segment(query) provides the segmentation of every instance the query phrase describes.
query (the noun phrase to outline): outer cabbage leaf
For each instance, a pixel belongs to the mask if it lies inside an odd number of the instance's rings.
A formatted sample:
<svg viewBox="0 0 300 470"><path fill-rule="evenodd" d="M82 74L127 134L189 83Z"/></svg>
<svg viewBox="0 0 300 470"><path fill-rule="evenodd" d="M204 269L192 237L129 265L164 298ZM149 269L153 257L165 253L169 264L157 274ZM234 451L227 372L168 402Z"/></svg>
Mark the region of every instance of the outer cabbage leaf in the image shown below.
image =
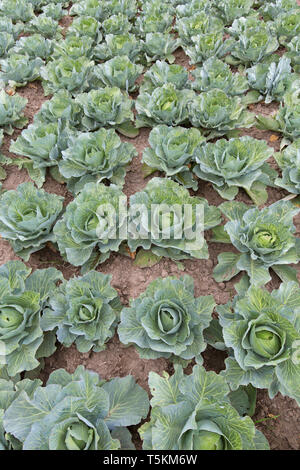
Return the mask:
<svg viewBox="0 0 300 470"><path fill-rule="evenodd" d="M149 64L159 59L162 60L166 60L170 63L174 63L175 59L173 52L180 47L181 43L180 39L171 34L157 32L155 33L147 33L144 40L141 44L145 59L145 63Z"/></svg>
<svg viewBox="0 0 300 470"><path fill-rule="evenodd" d="M87 182L95 182L108 181L122 187L124 183L126 168L134 156L138 156L135 147L131 144L126 142L122 142L116 133L113 129L107 130L102 128L95 133L80 133L69 138L67 149L63 149L62 154L62 159L58 164L60 172L67 182L68 188L75 194L82 190L84 186Z"/></svg>
<svg viewBox="0 0 300 470"><path fill-rule="evenodd" d="M276 153L274 156L282 172L282 178L276 178L275 183L277 186L282 187L291 193L296 194L300 194L300 139L297 139L280 153Z"/></svg>
<svg viewBox="0 0 300 470"><path fill-rule="evenodd" d="M242 75L238 73L232 73L229 66L221 60L215 57L211 57L204 62L201 68L199 67L192 71L192 75L195 80L191 83L194 90L202 92L217 88L223 91L229 96L242 95L250 88L246 78Z"/></svg>

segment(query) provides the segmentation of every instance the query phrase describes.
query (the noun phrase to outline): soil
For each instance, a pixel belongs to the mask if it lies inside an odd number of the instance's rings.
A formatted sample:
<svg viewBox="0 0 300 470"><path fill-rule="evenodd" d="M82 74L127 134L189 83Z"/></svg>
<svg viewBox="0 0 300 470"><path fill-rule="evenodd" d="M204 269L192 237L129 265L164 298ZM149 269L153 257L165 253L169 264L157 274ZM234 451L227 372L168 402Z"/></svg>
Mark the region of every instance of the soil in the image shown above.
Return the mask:
<svg viewBox="0 0 300 470"><path fill-rule="evenodd" d="M153 279L173 275L178 277L187 273L194 278L196 296L212 294L219 305L225 303L234 296L234 284L239 280L238 276L231 281L217 284L211 275L217 263L217 255L224 251L224 245L209 242L210 260L182 261L183 271L171 260L163 259L152 268L140 268L134 265L131 258L114 253L105 263L98 267L98 271L111 274L113 287L117 290L124 305L128 305L130 299L139 296ZM117 333L107 345L107 349L99 353L79 353L75 347L65 348L59 344L56 352L45 361L45 367L40 376L45 382L52 371L62 367L72 373L79 364L99 373L105 379L132 374L138 383L149 392L147 383L149 371L154 371L160 374L164 371L172 374L173 366L166 359L148 360L140 359L134 348L121 346ZM269 441L272 449L277 450L300 449L300 410L295 401L279 394L273 400L269 399L265 390L258 392L257 410L254 420ZM150 178L143 179L141 168L141 156L144 149L148 144L149 129L142 129L138 137L134 139L121 138L134 144L140 154L132 162L127 172L124 192L128 196L144 188ZM58 252L46 248L32 255L27 265L33 269L53 266L62 271L66 279L79 274L79 269L62 260ZM25 114L31 123L35 114L46 99L40 82L36 81L23 88L19 88L17 92L28 99ZM10 166L6 168L7 177L2 186L6 189L15 189L21 182L30 181L27 172ZM209 347L203 355L206 369L218 372L224 368L224 354ZM278 152L280 145L280 135L254 128L242 130L241 135L250 135L256 138L265 140ZM43 187L46 191L63 196L66 204L72 200L72 196L64 185L57 183L49 174ZM210 205L219 205L223 201L208 182L202 182L196 194L206 198ZM0 240L0 264L18 259L7 241ZM250 108L254 112L268 115L276 112L277 104L266 105L261 103ZM284 190L269 188L267 206L289 194ZM8 151L11 139L15 140L21 131L16 130L12 136L5 136L2 152L7 156L15 157ZM175 52L176 63L189 67L187 55L180 49ZM274 274L267 286L269 290L279 288L280 279ZM236 200L251 204L250 198L241 190ZM135 426L132 430L137 449L142 447ZM71 22L71 18L66 16L60 24L66 29ZM300 216L294 220L297 227L296 235L300 237ZM275 160L271 157L270 162L273 167L277 168ZM226 251L236 251L233 247L227 246ZM300 279L300 266L297 266L299 281ZM211 236L208 232L207 239Z"/></svg>

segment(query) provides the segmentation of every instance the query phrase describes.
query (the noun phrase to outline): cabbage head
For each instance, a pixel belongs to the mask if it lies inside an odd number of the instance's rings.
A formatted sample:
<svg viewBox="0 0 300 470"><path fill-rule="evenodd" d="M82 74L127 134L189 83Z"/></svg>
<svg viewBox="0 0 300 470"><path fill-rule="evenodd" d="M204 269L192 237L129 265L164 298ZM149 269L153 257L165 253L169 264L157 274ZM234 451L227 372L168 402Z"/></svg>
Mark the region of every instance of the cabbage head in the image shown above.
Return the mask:
<svg viewBox="0 0 300 470"><path fill-rule="evenodd" d="M218 306L219 320L222 327L225 345L231 352L229 358L225 360L226 369L222 374L233 390L237 389L239 385L251 384L256 388L268 389L270 398L274 398L278 392L293 398L300 404L300 365L299 356L300 334L300 290L298 282L283 282L278 290L273 290L271 294L267 290L252 286L249 290L235 298L234 301L222 306Z"/></svg>
<svg viewBox="0 0 300 470"><path fill-rule="evenodd" d="M94 69L94 73L99 82L100 85L104 86L117 87L123 90L132 92L136 90L138 86L136 83L137 78L142 74L143 70L143 66L134 63L126 56L116 56L109 60L104 63L100 64Z"/></svg>
<svg viewBox="0 0 300 470"><path fill-rule="evenodd" d="M167 176L188 188L191 187L196 191L198 184L193 178L189 166L194 162L202 144L205 140L197 129L193 128L174 127L174 128L163 125L159 125L152 129L149 136L149 141L150 147L145 148L142 158L142 162L153 171L158 170L162 172Z"/></svg>
<svg viewBox="0 0 300 470"><path fill-rule="evenodd" d="M175 260L190 259L208 259L208 251L206 242L200 232L216 226L220 220L220 212L216 207L208 205L207 200L197 197L191 197L187 189L170 179L156 177L149 181L144 190L136 193L130 197L129 228L128 244L131 252L135 252L139 246L146 250L150 249L156 256L164 256ZM189 216L183 217L183 206L188 204L190 212Z"/></svg>
<svg viewBox="0 0 300 470"><path fill-rule="evenodd" d="M214 143L208 143L200 147L196 155L196 164L193 169L196 175L201 179L205 181L209 181L213 184L213 188L219 193L222 198L232 200L237 196L240 187L244 189L253 200L259 205L266 202L268 196L266 190L266 185L272 185L274 178L278 174L265 162L273 155L273 150L264 140L258 140L248 136L244 136L240 138L233 138L229 140L221 139Z"/></svg>
<svg viewBox="0 0 300 470"><path fill-rule="evenodd" d="M229 253L225 252L218 256L219 263L214 270L214 277L217 282L229 280L241 271L246 271L250 279L251 284L258 286L268 283L271 279L269 272L270 267L283 280L291 280L296 281L296 271L289 265L298 263L300 258L299 239L294 236L296 230L293 224L293 218L300 210L289 201L280 200L270 206L260 209L251 207L239 202L226 202L218 206L229 221L223 226L228 237L224 237L224 243L231 242L241 254Z"/></svg>
<svg viewBox="0 0 300 470"><path fill-rule="evenodd" d="M122 241L125 237L123 228L127 216L126 199L119 187L112 185L108 187L100 183L87 183L81 192L72 202L67 205L66 210L61 220L57 222L54 228L54 233L57 238L58 245L61 255L70 263L75 266L81 266L83 273L95 268L99 264L109 258L112 251L117 252Z"/></svg>
<svg viewBox="0 0 300 470"><path fill-rule="evenodd" d="M203 336L203 330L208 327L211 320L211 316L215 303L212 296L194 297L194 282L190 276L185 276L178 279L174 277L158 278L151 282L143 293L136 299L132 301L129 308L124 308L121 313L121 322L118 328L118 333L120 340L123 344L134 344L141 358L146 359L154 359L160 357L189 360L196 358L197 362L203 363L201 353L206 347Z"/></svg>
<svg viewBox="0 0 300 470"><path fill-rule="evenodd" d="M53 226L62 211L63 206L62 197L48 193L41 189L35 189L33 183L21 183L16 190L10 190L3 193L0 197L0 234L4 239L9 241L16 255L27 261L28 261L31 254L40 250L46 246L47 242L55 243L55 238L53 232Z"/></svg>
<svg viewBox="0 0 300 470"><path fill-rule="evenodd" d="M97 132L91 133L80 133L69 138L67 148L62 151L62 159L58 162L59 171L66 181L69 190L76 194L83 189L84 185L88 182L100 182L104 181L116 184L122 187L124 183L126 168L134 156L138 156L135 148L132 144L125 142L121 142L120 138L113 129L106 130L105 128L101 128Z"/></svg>
<svg viewBox="0 0 300 470"><path fill-rule="evenodd" d="M74 373L70 374L62 368L51 373L45 386L38 386L33 394L29 394L25 386L22 391L13 401L4 414L3 423L6 433L18 441L22 450L115 450L121 447L125 450L133 447L131 440L131 435L126 426L136 425L148 415L149 403L147 392L136 384L132 376L112 379L108 381L102 380L97 373L87 370L82 366L78 366ZM41 402L50 404L41 409Z"/></svg>
<svg viewBox="0 0 300 470"><path fill-rule="evenodd" d="M165 124L169 126L177 126L188 122L189 115L188 112L188 103L196 96L192 90L184 89L180 90L176 89L175 85L171 83L166 84L157 88L152 92L145 91L139 95L136 101L137 118L136 123L136 127L152 127L156 124Z"/></svg>
<svg viewBox="0 0 300 470"><path fill-rule="evenodd" d="M98 352L105 349L105 345L114 334L117 319L121 306L120 300L116 291L110 285L112 276L103 274L94 270L82 277L76 277L62 283L59 288L51 297L49 301L49 308L44 310L41 325L44 331L55 331L58 341L66 347L69 347L75 343L77 349L83 353L91 350Z"/></svg>
<svg viewBox="0 0 300 470"><path fill-rule="evenodd" d="M13 126L21 129L27 124L28 120L24 115L23 111L28 101L26 98L24 98L17 94L13 95L12 96L6 93L3 88L0 92L0 125L6 133L11 135L14 131Z"/></svg>
<svg viewBox="0 0 300 470"><path fill-rule="evenodd" d="M140 93L145 92L150 94L157 88L169 83L173 84L178 90L190 88L190 84L188 75L188 71L182 66L178 64L169 64L166 62L157 60L144 75L143 81L140 87Z"/></svg>
<svg viewBox="0 0 300 470"><path fill-rule="evenodd" d="M5 368L9 376L13 377L22 372L34 370L40 365L39 358L50 356L55 350L55 336L52 332L44 335L40 323L42 311L49 297L55 291L57 281L62 280L62 273L54 268L37 270L30 275L31 269L26 267L21 261L11 261L1 266L0 271L1 298L0 303L0 326L1 358L4 362Z"/></svg>

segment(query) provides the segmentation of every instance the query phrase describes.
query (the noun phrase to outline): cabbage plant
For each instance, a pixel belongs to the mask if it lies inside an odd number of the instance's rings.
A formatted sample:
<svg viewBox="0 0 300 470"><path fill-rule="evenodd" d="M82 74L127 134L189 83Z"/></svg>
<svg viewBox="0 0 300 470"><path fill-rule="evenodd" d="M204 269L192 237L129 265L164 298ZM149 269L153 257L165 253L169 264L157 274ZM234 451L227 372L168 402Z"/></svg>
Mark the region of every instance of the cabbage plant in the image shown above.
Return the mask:
<svg viewBox="0 0 300 470"><path fill-rule="evenodd" d="M195 160L200 150L201 145L206 141L198 130L193 128L188 129L181 127L169 127L165 125L160 125L153 128L149 136L149 141L150 147L146 147L142 156L142 161L147 167L147 172L158 170L162 172L169 177L188 188L192 187L195 191L199 185L193 178L189 167Z"/></svg>
<svg viewBox="0 0 300 470"><path fill-rule="evenodd" d="M292 83L288 92L283 97L283 101L280 105L278 112L273 116L268 116L257 115L256 118L257 122L256 127L282 133L286 139L289 139L288 142L300 137L300 80L294 80Z"/></svg>
<svg viewBox="0 0 300 470"><path fill-rule="evenodd" d="M143 450L192 450L196 451L203 450L269 450L269 445L263 434L257 429L249 416L241 417L238 412L230 403L230 389L224 378L212 371L208 372L200 365L195 365L191 375L185 375L181 365L175 365L175 373L170 377L165 371L162 376L151 371L149 375L149 384L152 396L151 403L152 407L150 420L138 429L143 442Z"/></svg>
<svg viewBox="0 0 300 470"><path fill-rule="evenodd" d="M45 37L45 38L61 40L61 33L62 29L57 21L52 18L45 15L46 14L42 14L33 18L28 24L26 28L26 32L34 33L38 33Z"/></svg>
<svg viewBox="0 0 300 470"><path fill-rule="evenodd" d="M98 352L105 349L105 345L114 334L116 323L121 306L120 300L116 291L110 285L112 276L103 274L94 270L84 276L73 278L68 281L64 281L56 292L51 297L49 301L49 308L44 309L41 325L44 331L55 331L58 341L68 348L75 343L77 349L83 353L91 350Z"/></svg>
<svg viewBox="0 0 300 470"><path fill-rule="evenodd" d="M271 30L261 26L257 26L255 27L247 28L241 32L234 45L231 51L231 55L226 58L226 61L232 65L236 65L241 63L246 65L255 64L262 61L278 49L279 43L276 37Z"/></svg>
<svg viewBox="0 0 300 470"><path fill-rule="evenodd" d="M54 93L62 89L65 89L71 93L75 94L86 91L89 87L88 79L94 65L94 62L84 56L76 59L64 56L50 62L45 66L41 68L41 76L43 80L42 83L44 90L46 96Z"/></svg>
<svg viewBox="0 0 300 470"><path fill-rule="evenodd" d="M296 36L286 45L288 52L284 55L287 57L291 59L291 63L295 72L300 73L300 36Z"/></svg>
<svg viewBox="0 0 300 470"><path fill-rule="evenodd" d="M192 87L194 90L202 92L217 88L223 91L229 96L242 95L250 88L246 78L242 75L238 73L233 73L228 65L221 60L215 57L211 57L204 62L201 67L197 67L191 73L194 79L192 83Z"/></svg>
<svg viewBox="0 0 300 470"><path fill-rule="evenodd" d="M70 374L62 368L51 373L45 387L38 386L33 394L28 392L25 387L13 401L4 414L3 423L4 428L9 438L18 444L21 449L26 450L114 450L120 448L126 449L133 448L130 433L125 426L135 425L148 415L149 403L147 392L136 384L132 376L112 379L108 381L102 380L97 373L87 370L82 366L78 366L74 373ZM41 400L49 405L41 408ZM20 424L20 414L22 419Z"/></svg>
<svg viewBox="0 0 300 470"><path fill-rule="evenodd" d="M296 2L293 0L272 0L274 1L262 2L262 5L259 10L265 19L270 20L276 20L277 16L284 12L284 13L289 12L292 10L295 10L296 6Z"/></svg>
<svg viewBox="0 0 300 470"><path fill-rule="evenodd" d="M103 43L97 44L94 50L94 58L98 60L108 60L116 56L122 56L126 55L133 62L137 60L140 53L142 47L142 43L134 34L128 33L118 34L117 35L111 34L106 35Z"/></svg>
<svg viewBox="0 0 300 470"><path fill-rule="evenodd" d="M66 37L72 36L81 37L79 38L85 37L89 37L95 42L101 42L102 38L102 35L100 31L100 27L99 23L95 18L88 16L80 16L76 18L75 17L72 23L69 27L66 33Z"/></svg>
<svg viewBox="0 0 300 470"><path fill-rule="evenodd" d="M105 35L110 34L116 35L121 34L125 34L131 31L132 27L132 22L131 24L127 16L121 13L118 13L118 14L110 16L110 17L103 21L102 26L103 31Z"/></svg>
<svg viewBox="0 0 300 470"><path fill-rule="evenodd" d="M136 108L137 112L136 127L152 127L156 124L165 124L171 126L176 126L188 122L188 103L196 96L192 90L184 89L180 90L176 89L175 85L171 83L166 84L157 88L153 91L140 93L136 101Z"/></svg>
<svg viewBox="0 0 300 470"><path fill-rule="evenodd" d="M62 4L60 3L54 4L50 3L42 7L42 14L57 21L61 20L66 14L67 13L65 9L64 11Z"/></svg>
<svg viewBox="0 0 300 470"><path fill-rule="evenodd" d="M202 180L209 181L213 184L213 188L225 199L233 200L238 193L240 187L244 189L257 205L263 204L267 199L266 185L272 185L274 178L278 174L265 162L273 155L273 150L264 140L258 140L248 136L244 136L240 138L233 138L229 140L221 139L214 143L207 143L199 148L196 155L196 164L193 169L196 175Z"/></svg>
<svg viewBox="0 0 300 470"><path fill-rule="evenodd" d="M0 32L0 58L6 57L8 53L9 50L13 47L15 42L14 37L13 35L7 32L3 31L4 32Z"/></svg>
<svg viewBox="0 0 300 470"><path fill-rule="evenodd" d="M80 133L69 138L67 148L61 152L63 158L58 162L59 171L66 181L69 190L75 194L82 190L87 182L99 182L104 181L116 184L122 187L124 183L126 171L126 167L137 153L136 149L132 144L125 142L121 142L120 138L113 129L106 130L105 128L101 128L97 132L91 133Z"/></svg>
<svg viewBox="0 0 300 470"><path fill-rule="evenodd" d="M229 25L233 23L236 18L245 17L250 14L251 14L253 5L255 2L255 0L213 0L212 5L215 11L217 16L219 16L223 20L225 24Z"/></svg>
<svg viewBox="0 0 300 470"><path fill-rule="evenodd" d="M22 55L26 56L26 55L32 58L36 58L38 57L46 61L52 55L53 49L53 42L49 39L45 38L40 34L33 34L29 36L22 36L15 44L10 53L14 53L18 55Z"/></svg>
<svg viewBox="0 0 300 470"><path fill-rule="evenodd" d="M21 23L13 24L12 20L10 18L2 17L0 15L0 32L6 32L12 35L16 41L21 32L23 31L23 23Z"/></svg>
<svg viewBox="0 0 300 470"><path fill-rule="evenodd" d="M289 192L295 194L300 194L300 139L296 139L292 144L285 148L282 152L275 153L274 157L276 161L282 172L282 178L276 178L275 183L276 185L285 189Z"/></svg>
<svg viewBox="0 0 300 470"><path fill-rule="evenodd" d="M59 121L46 124L43 122L35 122L27 127L16 140L11 142L10 151L22 156L20 158L12 160L12 164L16 164L20 168L25 167L31 177L35 182L38 187L42 186L46 178L46 169L51 168L56 166L58 162L62 157L62 150L66 149L68 145L68 141L73 132L66 123L66 121L58 120ZM23 158L24 156L29 158Z"/></svg>
<svg viewBox="0 0 300 470"><path fill-rule="evenodd" d="M216 33L223 32L224 27L224 23L221 19L214 16L210 13L206 13L205 11L201 11L189 17L184 17L176 20L176 29L178 32L180 38L185 46L193 44L193 37L200 35L211 33Z"/></svg>
<svg viewBox="0 0 300 470"><path fill-rule="evenodd" d="M76 97L76 102L82 107L84 114L81 125L84 130L95 130L105 126L115 127L119 132L124 133L128 130L129 136L136 136L134 128L132 124L134 117L132 109L133 107L133 102L127 93L123 92L118 87L106 87L102 89L92 90L90 92L81 94Z"/></svg>
<svg viewBox="0 0 300 470"><path fill-rule="evenodd" d="M191 64L196 64L201 63L212 57L221 58L228 54L232 50L234 43L234 39L230 38L224 40L222 31L214 31L209 33L203 34L199 34L191 37L191 44L183 47L185 53L189 56Z"/></svg>
<svg viewBox="0 0 300 470"><path fill-rule="evenodd" d="M145 59L146 65L159 59L168 61L171 65L175 60L173 53L176 50L181 46L181 40L173 35L157 32L155 33L147 33L144 39L141 44Z"/></svg>
<svg viewBox="0 0 300 470"><path fill-rule="evenodd" d="M25 0L2 0L0 4L0 15L12 20L14 23L21 22L25 23L31 21L34 17L34 13L33 8L31 4Z"/></svg>
<svg viewBox="0 0 300 470"><path fill-rule="evenodd" d="M1 296L0 307L0 339L3 351L5 368L9 376L13 377L24 371L30 371L37 368L40 364L38 359L50 356L55 350L55 335L48 333L44 335L40 324L41 314L44 307L50 295L55 291L57 281L62 280L62 273L53 268L38 270L30 275L31 269L26 267L21 261L11 261L1 266L0 271Z"/></svg>
<svg viewBox="0 0 300 470"><path fill-rule="evenodd" d="M149 33L158 33L156 32L165 33L169 33L172 28L173 16L167 12L158 12L152 11L150 12L144 12L136 18L136 21L134 27L134 32L137 36L144 37Z"/></svg>
<svg viewBox="0 0 300 470"><path fill-rule="evenodd" d="M188 71L182 66L178 64L169 64L166 62L157 60L144 75L143 81L140 87L140 92L152 93L156 88L161 87L166 84L171 83L179 90L184 89L190 88L190 84L188 75Z"/></svg>
<svg viewBox="0 0 300 470"><path fill-rule="evenodd" d="M62 89L55 93L53 97L49 100L46 100L42 105L39 111L35 114L34 119L34 123L38 123L38 122L46 124L51 123L56 123L59 119L67 121L70 127L79 127L82 119L83 112L81 107L67 90Z"/></svg>
<svg viewBox="0 0 300 470"><path fill-rule="evenodd" d="M7 94L3 88L0 92L0 125L6 133L11 135L13 132L13 126L21 129L27 124L28 120L24 115L23 111L28 101L27 99L22 97L18 94L12 95Z"/></svg>
<svg viewBox="0 0 300 470"><path fill-rule="evenodd" d="M281 12L276 18L274 22L276 32L279 38L279 42L284 45L289 43L289 41L295 37L299 36L300 32L300 8L299 8L285 12Z"/></svg>
<svg viewBox="0 0 300 470"><path fill-rule="evenodd" d="M81 266L83 273L95 268L99 264L108 259L112 251L118 251L121 243L124 238L124 225L127 216L126 209L126 203L124 206L124 196L119 187L112 185L108 187L103 184L91 183L87 183L81 192L72 202L68 204L61 220L56 223L54 230L60 252L64 259L75 266Z"/></svg>
<svg viewBox="0 0 300 470"><path fill-rule="evenodd" d="M93 52L93 39L85 36L81 37L73 36L67 36L64 41L56 42L54 45L53 57L56 59L59 59L63 57L70 58L75 60L83 57L90 58Z"/></svg>
<svg viewBox="0 0 300 470"><path fill-rule="evenodd" d="M41 72L41 68L44 64L43 60L39 57L33 58L26 55L13 53L6 58L0 60L0 80L6 84L12 82L16 86L24 86L28 83L40 78Z"/></svg>
<svg viewBox="0 0 300 470"><path fill-rule="evenodd" d="M257 90L265 97L264 99L267 104L273 101L281 101L284 95L288 90L291 84L291 82L297 78L296 74L292 74L290 63L290 59L284 56L279 59L279 61L275 59L275 55L274 60L257 64L246 70L247 79L251 88Z"/></svg>
<svg viewBox="0 0 300 470"><path fill-rule="evenodd" d="M94 69L94 73L99 83L103 86L117 87L123 90L132 92L136 90L138 86L136 83L137 78L141 75L143 71L143 65L138 65L130 61L130 59L126 56L117 56L109 60L104 63L100 64Z"/></svg>
<svg viewBox="0 0 300 470"><path fill-rule="evenodd" d="M223 91L219 89L214 89L204 92L190 100L188 107L189 119L193 126L201 128L207 133L209 138L225 134L235 129L243 127L250 127L255 123L254 115L245 110L245 105L240 97L236 96L230 97Z"/></svg>
<svg viewBox="0 0 300 470"><path fill-rule="evenodd" d="M48 242L55 242L55 238L53 232L53 226L62 211L63 205L63 198L55 194L51 194L41 189L35 189L33 183L21 183L16 190L10 190L3 193L0 197L0 234L4 239L9 241L16 255L27 261L28 261L31 254L44 248Z"/></svg>
<svg viewBox="0 0 300 470"><path fill-rule="evenodd" d="M176 6L176 18L179 18L190 17L194 16L196 11L197 12L203 11L206 13L210 13L211 9L211 5L210 1L209 3L205 0L191 0L191 2L185 2L181 1L179 2L181 3Z"/></svg>
<svg viewBox="0 0 300 470"><path fill-rule="evenodd" d="M136 193L130 197L130 208L128 230L129 234L128 243L131 252L135 252L139 246L146 250L151 250L155 255L170 258L174 260L191 259L208 259L208 251L206 242L200 231L215 227L220 222L220 212L215 206L209 206L206 200L198 197L191 197L187 189L170 179L154 177L147 185L144 190ZM184 205L189 205L189 214L185 217L183 213Z"/></svg>
<svg viewBox="0 0 300 470"><path fill-rule="evenodd" d="M218 282L229 280L241 271L246 271L250 279L251 284L258 286L268 283L271 279L269 272L270 267L283 280L291 280L296 281L296 271L289 264L298 263L300 258L299 239L294 236L296 230L293 224L293 217L299 212L299 208L288 201L281 200L267 207L261 209L250 207L243 203L237 202L225 202L218 207L228 220L224 227L225 232L223 238L218 240L225 243L231 242L241 254L229 253L225 252L218 256L219 263L214 270L214 279Z"/></svg>
<svg viewBox="0 0 300 470"><path fill-rule="evenodd" d="M97 0L79 0L74 3L71 8L69 12L70 16L89 16L95 18L99 22L103 21L109 14L111 7L111 2L100 2Z"/></svg>
<svg viewBox="0 0 300 470"><path fill-rule="evenodd" d="M121 313L121 322L118 328L118 333L120 340L123 344L134 344L141 358L152 359L162 357L174 359L178 358L189 360L195 358L198 362L203 363L201 353L206 347L203 336L203 330L208 327L211 320L211 316L215 303L212 296L194 297L194 282L190 276L185 276L178 279L174 277L158 278L151 282L143 293L137 299L132 300L129 308L124 308Z"/></svg>
<svg viewBox="0 0 300 470"><path fill-rule="evenodd" d="M222 306L218 306L219 320L222 327L225 345L231 352L229 358L225 360L226 370L221 373L234 391L240 385L252 384L254 387L268 389L270 398L274 398L278 392L293 398L300 404L300 366L299 362L300 326L299 322L300 316L300 291L298 282L283 282L278 290L274 290L270 293L264 289L252 286L247 292L236 297L234 301Z"/></svg>
<svg viewBox="0 0 300 470"><path fill-rule="evenodd" d="M14 442L14 447L17 451L21 449L20 443L16 440L12 436L5 432L3 425L3 417L5 412L8 408L15 398L17 398L22 391L25 391L31 398L36 388L42 384L42 381L38 379L33 380L25 379L18 381L21 378L19 377L12 379L6 375L0 378L0 451L5 450L13 450L12 441ZM0 371L2 374L3 369Z"/></svg>

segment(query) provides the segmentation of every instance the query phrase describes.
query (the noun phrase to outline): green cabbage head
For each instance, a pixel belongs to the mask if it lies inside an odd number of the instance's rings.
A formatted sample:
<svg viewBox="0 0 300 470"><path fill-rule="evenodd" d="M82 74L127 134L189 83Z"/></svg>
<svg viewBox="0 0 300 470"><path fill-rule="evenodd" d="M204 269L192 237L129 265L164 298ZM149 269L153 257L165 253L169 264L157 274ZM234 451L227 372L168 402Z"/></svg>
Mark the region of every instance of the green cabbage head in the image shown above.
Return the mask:
<svg viewBox="0 0 300 470"><path fill-rule="evenodd" d="M269 165L265 163L272 155L273 151L264 140L258 140L248 136L244 136L240 138L233 138L229 140L221 139L214 143L208 143L200 148L196 155L196 164L193 170L200 179L212 182L215 190L225 199L233 200L238 193L240 187L244 189L255 202L261 204L266 201L267 197L265 186L272 183L270 176L276 177L277 173L271 169Z"/></svg>
<svg viewBox="0 0 300 470"><path fill-rule="evenodd" d="M47 242L55 242L55 238L52 229L63 208L62 197L48 193L42 189L37 190L32 183L21 183L16 190L10 190L3 193L0 198L0 233L3 238L9 241L15 253L26 261L28 261L31 254L44 248Z"/></svg>
<svg viewBox="0 0 300 470"><path fill-rule="evenodd" d="M118 328L118 334L121 342L125 344L134 344L141 357L145 359L152 359L161 357L170 358L178 358L189 360L194 358L202 364L201 352L207 347L203 337L203 330L208 327L211 320L211 315L215 304L212 296L194 297L194 285L193 280L189 275L178 279L172 277L156 279L150 283L145 291L136 299L132 301L130 307L122 309L121 322Z"/></svg>
<svg viewBox="0 0 300 470"><path fill-rule="evenodd" d="M264 289L252 287L247 291L235 298L233 302L216 308L219 314L219 320L223 330L224 343L232 352L229 358L225 360L226 370L222 373L234 391L240 385L246 385L250 383L256 388L268 389L271 399L279 392L295 399L300 405L300 363L299 358L300 336L300 291L298 282L283 282L278 290L274 290L270 293Z"/></svg>
<svg viewBox="0 0 300 470"><path fill-rule="evenodd" d="M251 284L259 286L265 284L272 279L268 271L271 267L282 280L296 280L296 272L289 264L298 263L300 258L299 239L294 236L295 230L293 223L293 217L299 212L299 208L288 201L281 200L260 210L238 202L226 202L220 205L220 209L229 221L224 227L225 231L229 237L230 241L241 254L237 255L233 253L223 253L218 257L219 263L214 272L214 277L218 282L230 279L241 271L246 271L250 279ZM229 240L225 238L224 242L228 242Z"/></svg>
<svg viewBox="0 0 300 470"><path fill-rule="evenodd" d="M205 140L197 129L193 128L188 129L181 127L170 127L163 125L159 125L152 129L149 136L149 141L150 147L145 148L142 158L142 162L154 171L158 170L162 172L168 177L170 177L186 187L191 187L197 190L197 183L193 178L189 167L195 160L196 156L199 152L201 146Z"/></svg>
<svg viewBox="0 0 300 470"><path fill-rule="evenodd" d="M105 344L114 334L118 314L121 308L121 304L117 292L111 287L110 283L112 277L95 271L92 271L84 276L71 279L65 282L59 286L59 290L52 295L49 302L50 307L44 310L41 325L44 331L55 331L58 341L66 347L70 347L74 342L79 351L83 353L91 350L98 352L105 349Z"/></svg>

